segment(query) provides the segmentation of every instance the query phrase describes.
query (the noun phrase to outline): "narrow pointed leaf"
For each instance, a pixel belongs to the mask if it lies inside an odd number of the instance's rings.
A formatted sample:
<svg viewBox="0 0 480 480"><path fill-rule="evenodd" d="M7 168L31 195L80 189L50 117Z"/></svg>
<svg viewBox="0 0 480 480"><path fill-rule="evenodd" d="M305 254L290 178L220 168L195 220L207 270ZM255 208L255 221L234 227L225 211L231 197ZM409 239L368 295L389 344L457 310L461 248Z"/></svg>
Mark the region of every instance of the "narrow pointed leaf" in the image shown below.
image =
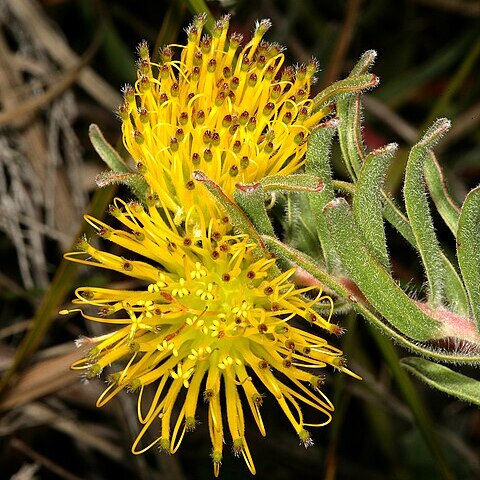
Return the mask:
<svg viewBox="0 0 480 480"><path fill-rule="evenodd" d="M342 153L342 158L351 180L356 181L362 164L362 159L357 148L356 148L354 139L356 136L355 130L356 130L354 109L355 107L355 99L350 96L341 98L337 102L337 113L340 120L338 132L339 138L339 142Z"/></svg>
<svg viewBox="0 0 480 480"><path fill-rule="evenodd" d="M274 236L274 232L265 205L268 193L273 192L320 192L323 188L323 184L319 178L315 176L307 174L298 174L294 175L278 175L266 177L259 182L254 184L245 184L237 183L233 198L236 202L249 217L252 221L258 233L266 235Z"/></svg>
<svg viewBox="0 0 480 480"><path fill-rule="evenodd" d="M445 279L444 294L450 309L459 315L468 317L470 314L469 302L466 289L461 278L452 264L446 256L442 253L442 259L445 270Z"/></svg>
<svg viewBox="0 0 480 480"><path fill-rule="evenodd" d="M425 270L428 283L428 289L429 301L434 308L442 305L444 298L443 289L445 277L445 270L438 241L434 229L432 218L430 214L428 202L425 191L425 186L423 178L424 162L431 148L448 129L451 123L445 119L439 119L427 131L423 138L412 149L408 159L405 176L404 192L405 204L409 220Z"/></svg>
<svg viewBox="0 0 480 480"><path fill-rule="evenodd" d="M374 49L365 51L356 64L350 72L349 76L354 76L363 74L368 73L370 69L373 65L375 61L377 56L377 52Z"/></svg>
<svg viewBox="0 0 480 480"><path fill-rule="evenodd" d="M368 247L375 257L388 272L390 270L383 219L383 200L382 189L383 183L390 161L398 147L397 144L390 144L385 147L371 152L366 158L361 170L359 179L356 185L356 191L353 202L353 210L354 218L361 229Z"/></svg>
<svg viewBox="0 0 480 480"><path fill-rule="evenodd" d="M337 111L340 119L339 134L339 139L345 165L353 181L358 178L362 164L366 156L364 147L361 127L362 111L361 96L359 92L354 94L342 97L337 102Z"/></svg>
<svg viewBox="0 0 480 480"><path fill-rule="evenodd" d="M137 173L121 173L110 170L100 173L96 178L96 183L98 187L102 188L109 185L116 184L123 184L130 188L133 193L140 201L144 201L149 188L147 183L143 176Z"/></svg>
<svg viewBox="0 0 480 480"><path fill-rule="evenodd" d="M344 199L340 198L331 202L325 207L324 212L327 222L336 250L347 273L372 305L398 330L412 339L423 341L435 338L438 331L438 323L421 311L394 281L389 274L372 255L363 241L355 224L349 206Z"/></svg>
<svg viewBox="0 0 480 480"><path fill-rule="evenodd" d="M323 185L323 189L319 192L307 194L312 213L316 223L316 230L321 246L324 258L328 271L331 271L336 262L336 256L322 212L325 205L334 198L334 190L330 162L330 158L332 141L338 125L338 120L323 125L310 135L306 155L305 169L308 174L315 175L321 178Z"/></svg>
<svg viewBox="0 0 480 480"><path fill-rule="evenodd" d="M448 304L453 311L464 316L469 316L469 303L464 285L455 268L447 257L442 252L442 260L445 270L445 289L444 293ZM410 244L414 248L418 250L413 232L407 218L403 214L389 197L384 193L385 202L384 213L385 217L389 222Z"/></svg>
<svg viewBox="0 0 480 480"><path fill-rule="evenodd" d="M428 189L438 211L446 224L453 234L456 235L460 210L450 196L448 192L442 172L432 152L426 157L424 171Z"/></svg>
<svg viewBox="0 0 480 480"><path fill-rule="evenodd" d="M99 127L95 124L91 124L89 128L89 138L95 150L108 167L114 172L123 173L128 173L130 170L125 162L114 148L107 141L104 137Z"/></svg>
<svg viewBox="0 0 480 480"><path fill-rule="evenodd" d="M262 189L266 192L285 192L289 191L298 192L318 192L324 188L324 184L322 179L319 175L311 174L307 172L307 174L277 175L264 177L260 182Z"/></svg>
<svg viewBox="0 0 480 480"><path fill-rule="evenodd" d="M464 282L467 290L471 308L471 312L477 324L477 327L480 332L480 187L477 187L468 194L463 204L459 221L457 235L457 255Z"/></svg>
<svg viewBox="0 0 480 480"><path fill-rule="evenodd" d="M337 99L353 93L365 91L376 86L379 81L378 77L372 74L364 74L348 77L342 80L339 80L320 92L313 100L313 110L315 111L323 107L333 100L337 100Z"/></svg>
<svg viewBox="0 0 480 480"><path fill-rule="evenodd" d="M330 274L323 269L308 255L293 248L289 245L285 245L276 238L266 236L262 236L263 241L267 247L276 257L299 267L312 276L312 285L315 279L330 290L337 296L348 300L359 314L390 338L410 351L417 353L425 357L438 361L467 364L471 365L476 363L480 363L480 355L459 351L448 352L443 350L433 350L416 341L411 341L400 333L393 327L384 321L372 307L355 293L348 289L347 286L340 282L340 278Z"/></svg>
<svg viewBox="0 0 480 480"><path fill-rule="evenodd" d="M285 243L304 252L308 252L315 259L324 263L322 250L317 233L317 226L307 195L301 195L291 194L284 197L280 197L278 200L279 207L283 210L283 214L278 218L282 228L282 237Z"/></svg>
<svg viewBox="0 0 480 480"><path fill-rule="evenodd" d="M456 372L445 366L422 358L414 357L409 357L401 360L401 364L404 368L418 377L432 387L465 401L480 406L480 381Z"/></svg>
<svg viewBox="0 0 480 480"><path fill-rule="evenodd" d="M383 192L385 204L384 207L384 214L385 218L403 237L411 245L416 249L417 247L416 240L409 222L407 217L405 215L399 208L393 199L387 194Z"/></svg>
<svg viewBox="0 0 480 480"><path fill-rule="evenodd" d="M343 131L339 133L342 150L346 163L352 179L357 178L362 162L365 157L361 130L361 112L360 91L359 93L340 99L337 106L340 118L343 118ZM367 50L361 57L350 73L348 77L353 78L357 76L367 74L374 63L377 55L376 50ZM348 153L346 158L345 153Z"/></svg>
<svg viewBox="0 0 480 480"><path fill-rule="evenodd" d="M360 93L340 98L337 103L337 108L342 124L339 133L339 138L344 160L351 177L354 181L358 176L362 162L365 156L364 152L361 129L361 110ZM367 74L373 65L377 55L376 50L367 50L361 57L350 73L349 78Z"/></svg>
<svg viewBox="0 0 480 480"><path fill-rule="evenodd" d="M252 222L256 230L261 234L275 236L274 230L266 209L265 202L267 195L260 183L252 185L237 184L236 189L234 192L234 200Z"/></svg>

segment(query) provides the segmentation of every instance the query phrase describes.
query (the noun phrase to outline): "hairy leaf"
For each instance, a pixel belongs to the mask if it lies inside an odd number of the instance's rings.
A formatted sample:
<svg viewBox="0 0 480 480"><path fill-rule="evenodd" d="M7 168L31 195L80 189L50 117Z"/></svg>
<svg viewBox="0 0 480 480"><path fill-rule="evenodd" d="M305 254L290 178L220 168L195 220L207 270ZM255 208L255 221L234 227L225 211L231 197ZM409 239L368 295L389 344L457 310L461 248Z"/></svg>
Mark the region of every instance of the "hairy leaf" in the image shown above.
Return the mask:
<svg viewBox="0 0 480 480"><path fill-rule="evenodd" d="M89 138L95 150L101 158L112 171L119 173L127 173L131 171L125 162L114 148L107 142L98 126L95 124L91 124L89 128Z"/></svg>
<svg viewBox="0 0 480 480"><path fill-rule="evenodd" d="M350 209L345 199L339 198L330 203L323 209L335 248L347 273L372 305L396 328L401 332L411 338L420 341L435 338L438 330L438 322L428 316L417 307L414 303L393 280L389 274L372 255L363 241L354 223Z"/></svg>
<svg viewBox="0 0 480 480"><path fill-rule="evenodd" d="M439 119L429 128L424 136L412 149L409 156L406 168L404 190L405 204L409 220L426 273L429 291L429 301L433 307L440 307L444 299L443 290L445 276L445 271L440 248L434 229L433 223L430 213L425 191L425 185L423 179L424 162L431 148L448 129L451 123L445 119Z"/></svg>
<svg viewBox="0 0 480 480"><path fill-rule="evenodd" d="M459 263L470 302L471 310L473 317L477 323L477 327L480 331L480 187L477 187L468 194L462 208L458 226L457 237L457 254Z"/></svg>
<svg viewBox="0 0 480 480"><path fill-rule="evenodd" d="M334 198L334 190L330 162L330 153L332 141L337 127L338 122L336 120L323 125L310 135L306 156L305 168L307 173L313 175L320 177L323 183L323 189L319 192L307 194L313 216L316 222L316 229L327 268L330 272L337 262L337 259L322 212L324 206Z"/></svg>
<svg viewBox="0 0 480 480"><path fill-rule="evenodd" d="M447 367L422 358L414 357L409 357L401 360L401 365L406 369L433 387L448 394L473 404L480 405L480 381L475 379L453 371Z"/></svg>
<svg viewBox="0 0 480 480"><path fill-rule="evenodd" d="M353 209L354 219L360 227L370 251L386 270L390 270L383 220L383 196L381 191L388 166L398 146L395 144L391 144L372 152L367 156L360 172L360 176L356 185L356 191L353 202Z"/></svg>
<svg viewBox="0 0 480 480"><path fill-rule="evenodd" d="M424 170L426 182L431 196L440 215L453 234L456 235L460 210L449 195L442 172L432 152L426 157Z"/></svg>

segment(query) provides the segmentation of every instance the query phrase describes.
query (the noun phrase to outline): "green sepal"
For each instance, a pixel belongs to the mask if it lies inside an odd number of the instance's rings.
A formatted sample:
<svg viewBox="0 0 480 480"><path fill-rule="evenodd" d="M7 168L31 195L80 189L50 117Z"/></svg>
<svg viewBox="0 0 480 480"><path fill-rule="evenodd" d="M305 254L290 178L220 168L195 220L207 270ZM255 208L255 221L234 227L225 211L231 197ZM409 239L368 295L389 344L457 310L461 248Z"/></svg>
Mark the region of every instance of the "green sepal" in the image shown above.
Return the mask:
<svg viewBox="0 0 480 480"><path fill-rule="evenodd" d="M432 151L425 159L424 173L429 192L438 211L445 223L454 235L456 235L460 210L451 197L448 192L442 172Z"/></svg>
<svg viewBox="0 0 480 480"><path fill-rule="evenodd" d="M469 192L463 204L459 220L457 234L457 255L460 268L467 291L471 309L471 313L477 325L477 328L480 332L480 186Z"/></svg>
<svg viewBox="0 0 480 480"><path fill-rule="evenodd" d="M133 173L115 149L107 141L104 137L99 127L95 124L91 124L89 127L89 138L95 150L108 167L114 172L123 173Z"/></svg>
<svg viewBox="0 0 480 480"><path fill-rule="evenodd" d="M355 225L352 214L347 202L342 198L337 198L328 204L324 209L324 214L338 255L346 272L356 284L368 301L400 332L414 340L424 341L436 338L439 328L438 322L428 316L416 306L369 251L362 239L361 231Z"/></svg>
<svg viewBox="0 0 480 480"><path fill-rule="evenodd" d="M356 192L353 199L353 214L355 220L360 227L370 251L386 270L389 271L390 267L386 243L385 231L383 223L383 201L382 188L385 177L390 161L399 146L393 143L376 150L367 155L361 170L359 178L356 184Z"/></svg>
<svg viewBox="0 0 480 480"><path fill-rule="evenodd" d="M480 406L480 381L456 372L445 366L422 358L414 357L408 357L401 360L402 367L415 375L432 387L465 401Z"/></svg>
<svg viewBox="0 0 480 480"><path fill-rule="evenodd" d="M332 244L322 211L325 205L334 198L334 189L330 164L331 145L338 126L338 120L334 119L330 121L320 125L316 131L312 132L308 140L308 145L306 154L305 169L307 174L315 175L321 178L323 185L323 189L319 192L307 194L313 216L316 222L316 230L321 246L325 263L328 271L332 271L335 265L338 263L336 254Z"/></svg>
<svg viewBox="0 0 480 480"><path fill-rule="evenodd" d="M429 302L434 308L442 305L444 298L445 269L442 258L442 253L436 236L425 190L425 184L423 179L424 163L432 147L450 127L450 122L445 119L439 119L429 128L421 140L412 148L407 162L404 186L404 197L407 214L425 270L428 283L428 294Z"/></svg>

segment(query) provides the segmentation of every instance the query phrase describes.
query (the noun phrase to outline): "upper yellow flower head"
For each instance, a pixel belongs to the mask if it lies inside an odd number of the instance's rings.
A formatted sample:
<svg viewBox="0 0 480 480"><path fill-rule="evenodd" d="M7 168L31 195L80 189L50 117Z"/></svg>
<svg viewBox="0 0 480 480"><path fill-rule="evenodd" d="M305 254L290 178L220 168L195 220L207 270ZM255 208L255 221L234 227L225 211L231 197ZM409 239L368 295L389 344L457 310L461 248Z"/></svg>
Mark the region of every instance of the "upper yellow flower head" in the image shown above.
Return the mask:
<svg viewBox="0 0 480 480"><path fill-rule="evenodd" d="M262 40L270 25L269 19L257 23L252 39L242 48L242 35L234 33L228 36L228 16L217 22L212 37L201 34L206 16L198 16L187 29L188 41L186 46L169 45L161 50L159 63L152 62L146 42L139 45L138 78L134 87L127 85L124 89L124 102L118 110L122 123L124 145L137 163L138 170L155 191L169 193L168 207L179 219L191 204L201 204L192 176L194 170L201 170L221 187L228 197L232 198L235 182L250 183L259 180L268 175L293 173L302 164L306 148L306 140L312 129L327 112L312 112L312 101L309 97L310 88L317 65L316 61L295 68L282 66L285 59L280 45Z"/></svg>

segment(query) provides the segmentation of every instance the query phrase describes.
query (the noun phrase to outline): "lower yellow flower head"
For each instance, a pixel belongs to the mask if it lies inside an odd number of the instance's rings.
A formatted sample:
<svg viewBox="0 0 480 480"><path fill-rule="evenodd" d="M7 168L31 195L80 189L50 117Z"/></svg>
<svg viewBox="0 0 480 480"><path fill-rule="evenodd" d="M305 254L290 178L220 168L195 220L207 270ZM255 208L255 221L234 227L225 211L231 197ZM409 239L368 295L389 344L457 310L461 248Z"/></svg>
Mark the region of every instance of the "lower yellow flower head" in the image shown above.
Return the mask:
<svg viewBox="0 0 480 480"><path fill-rule="evenodd" d="M199 398L208 403L208 421L215 474L219 471L224 441L228 430L235 454L242 454L250 470L256 472L245 436L244 404L248 407L261 433L265 436L265 426L260 412L264 394L271 393L306 447L312 442L307 427L324 425L330 421L333 406L320 389L324 378L317 372L328 365L348 373L342 353L312 331L317 326L334 333L340 333L340 328L330 322L331 299L312 287L299 289L290 281L294 269L279 274L273 258L258 255L255 243L246 235L229 234L228 218L206 220L200 207L192 206L187 210L185 222L176 225L155 196L150 196L145 207L135 202L125 203L117 199L109 211L124 227L116 229L90 217L86 218L100 236L122 247L139 260L99 251L84 238L78 242L79 251L66 255L71 260L121 272L137 280L142 287L136 290L115 290L106 288L84 287L76 290L76 302L85 318L112 325L112 332L79 343L88 347L85 357L73 367L85 370L87 378L99 375L106 366L115 370L108 377L110 384L97 402L101 406L123 389L139 391L138 416L143 426L132 448L133 453L140 453L156 444L161 450L173 453L177 450L186 432L196 428ZM316 423L306 423L300 405L312 407L322 414ZM151 426L160 434L151 445L143 445L144 434ZM142 401L145 388L153 388L153 402L145 407ZM294 322L294 317L303 321L303 329Z"/></svg>
<svg viewBox="0 0 480 480"><path fill-rule="evenodd" d="M125 85L123 103L117 112L121 120L124 145L137 164L138 171L155 191L164 191L170 193L167 206L177 219L183 219L189 207L194 204L201 205L206 215L213 216L217 214L214 203L204 205L192 179L193 170L199 169L219 185L228 197L232 198L235 182L253 183L269 175L294 173L303 162L308 135L329 110L313 111L312 100L309 96L317 66L316 60L295 68L283 67L284 59L283 48L277 44L264 42L263 37L270 26L269 19L258 22L251 40L242 48L242 36L236 33L228 35L229 17L219 20L210 36L201 36L206 16L198 16L187 29L188 41L186 45L169 45L162 49L159 63L151 61L146 42L139 45L138 78L134 86Z"/></svg>

